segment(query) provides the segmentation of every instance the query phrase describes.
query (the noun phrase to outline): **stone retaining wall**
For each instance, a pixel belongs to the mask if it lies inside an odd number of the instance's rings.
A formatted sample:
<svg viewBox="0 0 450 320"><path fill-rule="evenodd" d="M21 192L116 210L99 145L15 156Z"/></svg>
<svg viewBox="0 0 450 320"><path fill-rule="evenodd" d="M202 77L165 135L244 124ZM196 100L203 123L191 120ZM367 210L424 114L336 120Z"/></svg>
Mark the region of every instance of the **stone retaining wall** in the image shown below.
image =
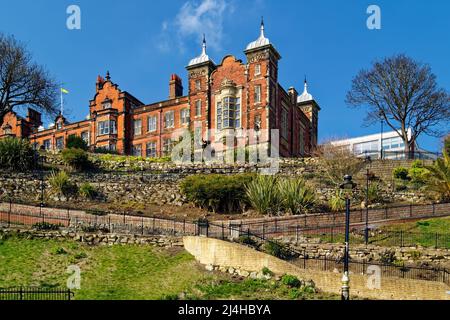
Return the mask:
<svg viewBox="0 0 450 320"><path fill-rule="evenodd" d="M26 229L0 229L0 240L11 236L15 236L30 239L51 239L60 240L64 239L71 240L91 245L121 245L128 244L151 245L161 247L183 247L182 237L176 237L160 235L154 236L143 236L133 235L93 233L77 232L67 230L49 231L42 231Z"/></svg>
<svg viewBox="0 0 450 320"><path fill-rule="evenodd" d="M183 242L186 250L196 257L197 261L205 265L217 266L228 268L237 268L251 272L259 272L265 267L269 269L277 275L291 274L303 279L312 279L317 287L323 291L332 293L339 294L341 290L341 281L342 275L338 273L319 271L308 269L302 269L292 264L274 257L241 245L236 244L214 239L201 237L184 237ZM368 285L369 277L365 275L356 274L352 274L350 281L350 289L351 295L355 295L362 298L379 299L422 300L436 299L441 300L450 300L450 296L447 292L449 288L445 283L420 280L403 279L392 277L382 277L380 288L374 288Z"/></svg>

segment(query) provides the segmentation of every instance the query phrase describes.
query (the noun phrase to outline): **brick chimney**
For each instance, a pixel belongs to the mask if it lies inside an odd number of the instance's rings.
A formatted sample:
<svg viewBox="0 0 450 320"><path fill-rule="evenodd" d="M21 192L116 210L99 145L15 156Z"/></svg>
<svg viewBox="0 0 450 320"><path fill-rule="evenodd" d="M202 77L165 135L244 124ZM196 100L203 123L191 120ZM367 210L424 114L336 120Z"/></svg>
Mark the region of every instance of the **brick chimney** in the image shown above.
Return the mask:
<svg viewBox="0 0 450 320"><path fill-rule="evenodd" d="M298 93L296 89L294 87L290 87L288 90L288 93L290 97L291 101L291 103L295 105L297 102Z"/></svg>
<svg viewBox="0 0 450 320"><path fill-rule="evenodd" d="M178 97L183 96L183 89L182 82L181 78L177 75L176 74L172 74L171 79L169 83L169 99L174 99Z"/></svg>

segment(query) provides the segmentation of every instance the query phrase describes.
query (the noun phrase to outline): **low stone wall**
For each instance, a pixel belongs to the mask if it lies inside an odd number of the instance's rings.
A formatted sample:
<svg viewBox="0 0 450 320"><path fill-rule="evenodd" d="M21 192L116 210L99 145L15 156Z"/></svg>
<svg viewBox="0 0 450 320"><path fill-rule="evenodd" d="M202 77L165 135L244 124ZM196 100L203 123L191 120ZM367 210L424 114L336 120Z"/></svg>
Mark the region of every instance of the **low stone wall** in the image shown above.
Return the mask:
<svg viewBox="0 0 450 320"><path fill-rule="evenodd" d="M0 240L11 236L15 236L27 239L47 239L62 240L64 239L71 240L91 245L123 245L128 244L149 245L168 248L171 247L183 247L182 237L176 237L160 235L156 236L140 236L134 235L112 234L77 232L67 230L49 231L44 231L25 229L0 229Z"/></svg>
<svg viewBox="0 0 450 320"><path fill-rule="evenodd" d="M177 174L141 174L137 173L121 174L112 174L98 173L92 174L74 173L70 175L71 181L79 186L83 183L88 182L95 188L99 195L98 200L111 202L119 200L122 201L138 201L157 204L168 204L180 206L186 202L180 191L179 184L182 176ZM38 174L17 173L13 175L0 173L0 197L10 195L14 198L30 200L37 200L40 198L41 178ZM54 201L64 201L69 200L64 197L60 198L46 194ZM50 190L50 185L47 180L44 180L44 190ZM76 201L83 201L83 198L77 198Z"/></svg>
<svg viewBox="0 0 450 320"><path fill-rule="evenodd" d="M265 267L269 269L277 275L291 274L303 279L312 279L317 287L323 291L332 293L339 294L341 289L341 281L342 275L338 273L319 271L308 269L302 269L292 264L274 257L241 245L236 244L215 239L200 237L184 237L183 241L185 249L196 257L197 261L203 264L228 268L237 268L251 272L259 272ZM418 300L427 300L431 299L446 300L450 300L450 295L446 293L450 288L443 283L420 280L414 280L389 277L385 277L381 279L381 287L378 289L372 289L368 285L369 277L364 275L356 274L351 274L350 289L351 294L362 298L381 299Z"/></svg>
<svg viewBox="0 0 450 320"><path fill-rule="evenodd" d="M425 266L432 266L450 268L450 250L446 249L439 249L427 248L419 246L409 247L383 247L372 245L356 245L352 244L349 251L350 257L353 261L364 262L382 262L391 259L391 262L404 263L408 265ZM301 257L306 256L310 258L326 258L339 260L343 258L344 244L298 244L294 241L284 241L301 253Z"/></svg>

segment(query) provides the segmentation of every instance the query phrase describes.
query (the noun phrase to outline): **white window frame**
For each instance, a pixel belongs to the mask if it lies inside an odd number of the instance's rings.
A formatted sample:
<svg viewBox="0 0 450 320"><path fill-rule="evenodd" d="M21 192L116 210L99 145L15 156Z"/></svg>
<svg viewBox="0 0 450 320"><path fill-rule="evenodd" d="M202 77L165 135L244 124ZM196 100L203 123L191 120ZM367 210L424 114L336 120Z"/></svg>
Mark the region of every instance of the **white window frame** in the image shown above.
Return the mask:
<svg viewBox="0 0 450 320"><path fill-rule="evenodd" d="M64 137L59 137L55 139L56 143L56 149L59 150L63 150L64 148ZM60 145L59 142L59 141L62 141Z"/></svg>
<svg viewBox="0 0 450 320"><path fill-rule="evenodd" d="M184 108L180 110L180 121L182 125L186 125L189 124L190 120L190 112L189 108Z"/></svg>
<svg viewBox="0 0 450 320"><path fill-rule="evenodd" d="M173 110L171 111L167 111L164 115L164 127L167 128L174 128L175 126L174 112Z"/></svg>
<svg viewBox="0 0 450 320"><path fill-rule="evenodd" d="M168 138L163 140L163 154L166 156L170 155L171 151L172 152L174 145L174 143L172 139L170 138Z"/></svg>
<svg viewBox="0 0 450 320"><path fill-rule="evenodd" d="M134 156L142 156L142 144L135 144L137 145L133 145L132 148L132 155ZM139 155L136 154L136 150L138 150L139 148L140 152Z"/></svg>
<svg viewBox="0 0 450 320"><path fill-rule="evenodd" d="M216 126L217 130L229 129L232 128L236 129L241 127L241 98L232 96L225 96L221 101L217 102L216 107Z"/></svg>
<svg viewBox="0 0 450 320"><path fill-rule="evenodd" d="M254 75L257 76L261 75L261 64L256 64L255 67L255 71Z"/></svg>
<svg viewBox="0 0 450 320"><path fill-rule="evenodd" d="M155 141L151 141L146 144L146 157L153 158L157 157L157 142Z"/></svg>
<svg viewBox="0 0 450 320"><path fill-rule="evenodd" d="M202 105L202 101L200 100L196 100L195 103L195 117L197 117L201 116Z"/></svg>
<svg viewBox="0 0 450 320"><path fill-rule="evenodd" d="M142 133L142 119L135 119L133 122L134 135L141 135ZM138 124L140 125L137 125Z"/></svg>
<svg viewBox="0 0 450 320"><path fill-rule="evenodd" d="M102 121L99 121L97 125L97 136L107 135L111 134L115 134L117 133L116 122L115 120L106 120Z"/></svg>
<svg viewBox="0 0 450 320"><path fill-rule="evenodd" d="M148 132L152 132L157 131L158 125L158 117L156 116L149 116L147 120L148 130Z"/></svg>
<svg viewBox="0 0 450 320"><path fill-rule="evenodd" d="M254 90L254 102L257 103L261 103L261 100L262 96L261 98L262 86L260 85L255 85Z"/></svg>
<svg viewBox="0 0 450 320"><path fill-rule="evenodd" d="M45 150L51 150L52 148L52 141L51 139L47 139L43 141L43 145ZM48 145L47 143L48 141Z"/></svg>

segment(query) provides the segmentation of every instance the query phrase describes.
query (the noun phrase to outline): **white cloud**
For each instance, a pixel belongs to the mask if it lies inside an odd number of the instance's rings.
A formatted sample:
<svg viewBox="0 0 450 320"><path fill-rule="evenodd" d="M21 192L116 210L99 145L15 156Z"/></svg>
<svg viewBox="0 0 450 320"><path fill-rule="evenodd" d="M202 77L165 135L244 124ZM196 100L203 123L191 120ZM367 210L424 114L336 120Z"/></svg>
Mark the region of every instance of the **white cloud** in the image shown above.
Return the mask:
<svg viewBox="0 0 450 320"><path fill-rule="evenodd" d="M161 32L157 46L161 51L168 51L175 47L183 52L186 42L196 42L200 45L203 33L207 34L206 35L208 47L214 50L220 50L224 35L224 18L227 14L231 14L234 10L230 0L189 0L183 4L178 12L172 21L163 21L161 28Z"/></svg>

